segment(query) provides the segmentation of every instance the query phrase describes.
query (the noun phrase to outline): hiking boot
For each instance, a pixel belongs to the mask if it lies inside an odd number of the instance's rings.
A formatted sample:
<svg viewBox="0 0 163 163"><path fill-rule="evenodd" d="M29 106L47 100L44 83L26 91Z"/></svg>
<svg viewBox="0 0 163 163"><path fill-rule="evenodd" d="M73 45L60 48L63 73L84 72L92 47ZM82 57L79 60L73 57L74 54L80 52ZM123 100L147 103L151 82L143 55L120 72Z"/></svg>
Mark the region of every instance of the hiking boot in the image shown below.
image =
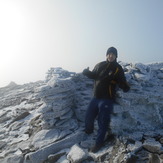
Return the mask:
<svg viewBox="0 0 163 163"><path fill-rule="evenodd" d="M98 144L97 146L97 144L93 146L90 150L90 152L96 153L97 152L103 147L103 144Z"/></svg>
<svg viewBox="0 0 163 163"><path fill-rule="evenodd" d="M87 135L88 133L88 135L93 133L92 129L91 131L89 130L85 130L87 129L84 130Z"/></svg>
<svg viewBox="0 0 163 163"><path fill-rule="evenodd" d="M117 136L113 134L109 134L109 136L108 134L105 140L105 142L114 142L114 141L116 137Z"/></svg>

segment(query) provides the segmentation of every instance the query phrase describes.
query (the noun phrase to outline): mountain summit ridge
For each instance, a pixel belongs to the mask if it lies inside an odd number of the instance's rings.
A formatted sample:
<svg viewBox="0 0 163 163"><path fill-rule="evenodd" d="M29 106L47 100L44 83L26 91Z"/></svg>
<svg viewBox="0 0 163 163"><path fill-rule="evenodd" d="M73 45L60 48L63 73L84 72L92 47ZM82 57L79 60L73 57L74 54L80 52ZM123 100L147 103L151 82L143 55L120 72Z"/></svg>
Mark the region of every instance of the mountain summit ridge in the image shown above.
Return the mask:
<svg viewBox="0 0 163 163"><path fill-rule="evenodd" d="M92 96L93 81L85 77L80 73L70 72L59 67L55 68L50 68L47 73L45 80L32 83L28 83L23 85L11 84L0 89L0 162L5 163L41 163L56 162L60 163L77 162L113 162L118 163L133 160L138 163L142 158L143 152L146 157L146 161L156 160L162 161L162 155L163 133L162 129L163 115L163 66L163 62L148 64L137 63L133 64L120 62L125 72L125 75L132 89L127 94L118 89L117 98L117 103L114 108L114 113L111 119L111 125L112 131L116 136L114 141L105 143L107 144L96 154L91 153L88 149L93 145L95 136L97 132L97 123L95 123L95 131L91 136L87 136L84 132L84 119L87 106Z"/></svg>

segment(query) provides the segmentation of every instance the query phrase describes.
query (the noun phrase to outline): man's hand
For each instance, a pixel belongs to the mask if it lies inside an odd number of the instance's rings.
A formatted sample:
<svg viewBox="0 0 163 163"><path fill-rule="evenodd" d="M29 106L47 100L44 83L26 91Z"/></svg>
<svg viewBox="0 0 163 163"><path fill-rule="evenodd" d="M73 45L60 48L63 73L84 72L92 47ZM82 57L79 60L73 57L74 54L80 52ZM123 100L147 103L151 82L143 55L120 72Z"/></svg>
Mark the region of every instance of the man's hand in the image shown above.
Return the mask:
<svg viewBox="0 0 163 163"><path fill-rule="evenodd" d="M128 83L126 82L124 85L123 91L126 92L128 92L130 89L130 87Z"/></svg>
<svg viewBox="0 0 163 163"><path fill-rule="evenodd" d="M87 75L90 71L88 66L87 68L83 70L83 75Z"/></svg>

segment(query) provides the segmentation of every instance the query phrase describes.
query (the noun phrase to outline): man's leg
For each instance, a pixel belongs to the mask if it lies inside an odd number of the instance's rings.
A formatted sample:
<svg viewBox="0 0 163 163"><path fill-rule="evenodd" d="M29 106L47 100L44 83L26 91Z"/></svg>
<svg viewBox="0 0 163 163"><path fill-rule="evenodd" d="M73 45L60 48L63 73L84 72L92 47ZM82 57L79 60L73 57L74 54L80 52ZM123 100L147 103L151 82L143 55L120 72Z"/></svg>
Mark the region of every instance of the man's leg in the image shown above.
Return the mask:
<svg viewBox="0 0 163 163"><path fill-rule="evenodd" d="M99 128L97 137L96 141L96 145L97 145L101 146L104 142L104 139L110 123L110 118L111 114L113 111L113 101L111 100L110 100L105 99L101 100L98 106L99 106L98 122L98 124Z"/></svg>
<svg viewBox="0 0 163 163"><path fill-rule="evenodd" d="M95 98L93 98L90 103L87 110L85 120L85 131L88 135L89 134L93 133L94 127L94 121L98 113L98 109L97 105L98 107L97 103L98 105L98 100Z"/></svg>

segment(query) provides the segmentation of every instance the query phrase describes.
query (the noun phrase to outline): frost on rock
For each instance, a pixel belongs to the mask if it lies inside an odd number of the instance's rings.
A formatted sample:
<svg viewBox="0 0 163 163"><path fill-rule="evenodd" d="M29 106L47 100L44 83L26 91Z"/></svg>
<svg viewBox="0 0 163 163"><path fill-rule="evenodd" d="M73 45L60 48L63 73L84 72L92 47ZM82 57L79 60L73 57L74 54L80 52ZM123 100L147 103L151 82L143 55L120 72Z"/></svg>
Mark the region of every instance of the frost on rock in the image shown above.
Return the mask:
<svg viewBox="0 0 163 163"><path fill-rule="evenodd" d="M163 133L162 129L163 117L163 63L144 64L138 63L136 64L120 62L124 70L128 82L131 88L129 92L125 93L120 89L117 90L117 99L114 108L114 113L111 118L111 122L110 126L113 132L116 136L114 142L106 142L105 146L96 154L89 153L89 148L94 144L98 128L97 121L95 121L94 133L88 136L84 132L84 122L86 110L93 94L93 80L87 78L80 73L75 73L64 70L61 68L52 68L47 72L45 81L41 81L19 85L12 83L8 86L0 88L0 162L5 163L9 163L12 159L16 162L31 163L42 163L57 162L67 163L70 162L108 162L131 162L135 160L142 162L144 156L148 162L154 163L163 161L162 151L163 143Z"/></svg>
<svg viewBox="0 0 163 163"><path fill-rule="evenodd" d="M75 145L71 147L70 151L67 156L68 160L70 160L70 162L76 163L80 163L81 162L87 158L87 152L81 148L76 144Z"/></svg>

